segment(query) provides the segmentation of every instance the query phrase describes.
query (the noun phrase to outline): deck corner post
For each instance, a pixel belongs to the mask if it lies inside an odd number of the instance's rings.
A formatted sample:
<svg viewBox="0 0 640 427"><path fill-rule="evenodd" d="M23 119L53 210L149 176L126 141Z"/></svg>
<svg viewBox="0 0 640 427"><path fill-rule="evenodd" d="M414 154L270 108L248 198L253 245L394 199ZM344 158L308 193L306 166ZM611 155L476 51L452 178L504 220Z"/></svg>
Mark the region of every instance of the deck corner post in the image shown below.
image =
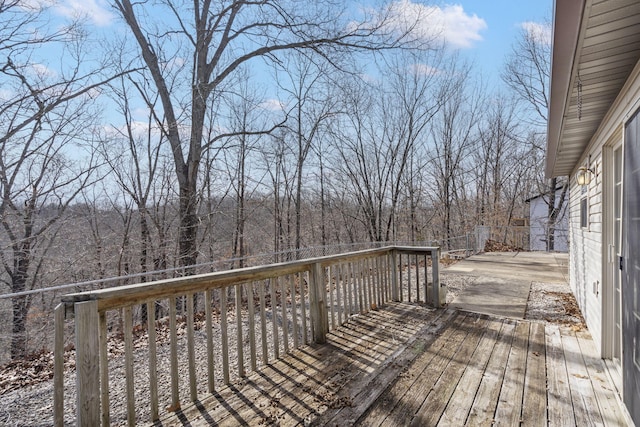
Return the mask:
<svg viewBox="0 0 640 427"><path fill-rule="evenodd" d="M75 322L76 344L77 410L77 416L76 425L81 426L93 426L100 425L100 382L99 359L99 318L97 301L76 302L74 309L76 317Z"/></svg>
<svg viewBox="0 0 640 427"><path fill-rule="evenodd" d="M439 270L440 248L436 247L431 250L432 266L432 281L431 304L435 307L440 307L440 289Z"/></svg>
<svg viewBox="0 0 640 427"><path fill-rule="evenodd" d="M314 263L310 275L310 302L311 320L313 324L314 342L321 344L326 343L326 336L328 332L328 312L326 304L326 292L324 284L323 266L319 263Z"/></svg>
<svg viewBox="0 0 640 427"><path fill-rule="evenodd" d="M398 266L398 252L395 248L391 252L391 262L392 268L391 266L392 276L392 298L394 302L400 301L399 294Z"/></svg>
<svg viewBox="0 0 640 427"><path fill-rule="evenodd" d="M64 333L65 311L65 307L64 303L60 303L55 307L54 314L54 399L54 427L62 427L64 424Z"/></svg>

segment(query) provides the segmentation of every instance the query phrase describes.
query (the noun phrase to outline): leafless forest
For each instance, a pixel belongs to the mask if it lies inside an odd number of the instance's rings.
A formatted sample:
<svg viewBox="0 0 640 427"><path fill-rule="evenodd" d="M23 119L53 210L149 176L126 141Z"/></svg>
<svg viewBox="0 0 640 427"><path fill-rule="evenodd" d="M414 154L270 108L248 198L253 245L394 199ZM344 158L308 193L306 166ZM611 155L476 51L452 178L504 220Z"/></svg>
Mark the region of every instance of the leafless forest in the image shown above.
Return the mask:
<svg viewBox="0 0 640 427"><path fill-rule="evenodd" d="M48 3L0 0L0 234L1 252L0 294L13 294L0 300L2 363L41 349L51 310L65 291L32 294L28 291L118 276L135 276L108 283L112 285L211 270L211 263L227 261L223 268L242 268L248 255L273 254L266 262L279 261L291 250L365 242L432 242L463 235L479 225L501 227L527 215L526 198L565 190L562 182L542 180L550 45L537 32L523 32L505 61L500 89L486 85L481 75L434 32L420 31L428 15L408 16L399 11L401 1L354 13L348 4L326 0L303 2L283 0L175 2L171 0L143 3L119 0L112 1L113 24L109 31L94 28L86 19L62 19ZM550 202L549 215L552 225L558 210Z"/></svg>

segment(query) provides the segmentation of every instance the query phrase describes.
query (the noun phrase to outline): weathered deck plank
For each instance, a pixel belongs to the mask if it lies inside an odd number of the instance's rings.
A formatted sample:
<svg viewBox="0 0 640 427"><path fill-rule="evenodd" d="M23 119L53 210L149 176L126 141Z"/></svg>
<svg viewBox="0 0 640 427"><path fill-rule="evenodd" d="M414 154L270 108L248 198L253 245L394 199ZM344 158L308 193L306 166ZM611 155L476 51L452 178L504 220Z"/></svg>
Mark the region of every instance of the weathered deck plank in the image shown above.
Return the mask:
<svg viewBox="0 0 640 427"><path fill-rule="evenodd" d="M468 315L460 315L454 322L455 327L449 336L444 335L433 344L433 351L424 351L409 369L408 373L412 381L408 388L397 386L390 392L395 396L401 396L396 405L380 425L389 426L408 425L412 420L414 415L419 409L432 388L443 373L450 360L462 343L468 333L465 327Z"/></svg>
<svg viewBox="0 0 640 427"><path fill-rule="evenodd" d="M430 324L429 328L423 330L407 343L406 347L397 349L392 358L387 359L384 364L380 366L378 375L364 376L359 377L344 391L353 396L353 404L326 415L315 424L338 425L352 425L367 411L384 391L386 386L392 382L396 377L411 364L424 348L431 344L457 313L452 310L446 310Z"/></svg>
<svg viewBox="0 0 640 427"><path fill-rule="evenodd" d="M530 324L527 322L518 322L515 329L515 333L505 370L505 374L494 418L495 420L494 424L500 426L510 426L519 425L521 418L525 376L526 370L527 352L529 337L529 328Z"/></svg>
<svg viewBox="0 0 640 427"><path fill-rule="evenodd" d="M502 322L495 319L489 319L485 332L472 357L475 363L469 363L461 379L459 385L451 397L447 406L442 416L439 424L452 427L464 425L468 416L488 363L502 326Z"/></svg>
<svg viewBox="0 0 640 427"><path fill-rule="evenodd" d="M562 335L563 349L564 350L572 402L577 426L589 426L602 425L602 418L599 412L597 402L585 364L575 335Z"/></svg>
<svg viewBox="0 0 640 427"><path fill-rule="evenodd" d="M404 307L400 310L392 308L369 316L354 319L349 326L332 335L333 340L328 348L324 346L315 351L305 347L284 362L285 368L277 368L275 363L270 370L280 369L281 373L277 377L289 385L285 393L277 393L273 397L269 392L283 383L271 383L273 378L262 375L262 381L254 385L254 389L249 393L243 393L246 398L254 403L237 411L240 419L250 418L253 406L270 408L267 420L277 420L282 425L300 421L296 415L309 412L314 400L329 405L337 405L339 399L336 395L340 388L338 383L347 382L349 376L360 376L373 370L375 366L385 360L392 348L389 344L394 340L410 338L417 331L412 328L399 329L397 322L408 315L412 307ZM224 424L227 419L233 424L234 418L228 415L220 424Z"/></svg>
<svg viewBox="0 0 640 427"><path fill-rule="evenodd" d="M493 420L494 414L502 383L515 330L515 321L505 321L493 351L471 409L467 423L470 426L491 424Z"/></svg>
<svg viewBox="0 0 640 427"><path fill-rule="evenodd" d="M546 371L545 329L543 324L537 323L532 323L530 329L529 343L527 355L527 366L524 387L522 418L522 424L528 426L547 426L547 412L546 414L547 400Z"/></svg>
<svg viewBox="0 0 640 427"><path fill-rule="evenodd" d="M546 326L546 346L547 360L548 408L549 426L554 427L571 426L575 426L575 421L573 410L564 354L562 347L560 331L557 326Z"/></svg>
<svg viewBox="0 0 640 427"><path fill-rule="evenodd" d="M440 419L463 374L471 359L486 328L488 322L485 316L474 317L468 316L465 323L464 328L467 332L463 342L457 352L451 352L449 363L436 383L428 392L424 401L411 422L411 426L419 426L436 425Z"/></svg>
<svg viewBox="0 0 640 427"><path fill-rule="evenodd" d="M605 425L625 425L626 421L619 410L619 405L615 398L614 389L605 373L603 361L598 357L594 343L591 339L586 337L584 332L580 332L576 334L589 376L596 395L599 408Z"/></svg>
<svg viewBox="0 0 640 427"><path fill-rule="evenodd" d="M604 372L604 367L586 333L550 325L450 310L435 310L409 303L394 303L366 315L357 316L328 335L328 344L305 346L227 386L157 423L162 426L251 425L277 424L282 426L297 425L427 425L431 426L488 425L593 425L621 426L625 423L613 390Z"/></svg>
<svg viewBox="0 0 640 427"><path fill-rule="evenodd" d="M444 347L444 343L449 340L454 339L455 331L453 327L448 327L433 343L430 347L433 351L423 351L426 349L418 349L417 359L399 375L394 387L401 390L409 390L408 396L401 402L395 399L392 392L386 391L384 396L372 405L371 409L357 423L364 425L380 425L394 411L402 411L407 407L414 405L418 407L414 402L421 396L414 386L418 377L433 361L436 357L439 348ZM462 324L464 316L461 316L457 311L450 324L457 325ZM395 407L400 405L400 409Z"/></svg>

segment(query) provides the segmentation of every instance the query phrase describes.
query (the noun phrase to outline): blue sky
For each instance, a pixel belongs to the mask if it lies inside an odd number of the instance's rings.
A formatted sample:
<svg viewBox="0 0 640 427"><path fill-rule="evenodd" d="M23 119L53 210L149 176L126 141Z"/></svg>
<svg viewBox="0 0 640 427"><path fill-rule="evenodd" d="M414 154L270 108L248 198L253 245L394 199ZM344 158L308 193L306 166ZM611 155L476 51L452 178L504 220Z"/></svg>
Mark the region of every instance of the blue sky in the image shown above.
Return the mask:
<svg viewBox="0 0 640 427"><path fill-rule="evenodd" d="M550 41L550 29L548 24L551 19L552 0L402 0L356 0L352 3L355 7L386 2L397 19L396 25L402 26L402 22L410 22L417 16L421 16L421 24L418 29L427 37L432 36L436 32L443 37L451 48L459 50L463 57L472 61L476 68L490 88L499 90L501 85L500 74L506 58L518 36L525 27L546 34ZM56 14L63 17L72 17L83 16L88 25L98 33L108 33L115 30L124 24L117 18L109 0L23 0L29 2L39 2L52 5Z"/></svg>
<svg viewBox="0 0 640 427"><path fill-rule="evenodd" d="M437 20L444 20L449 32L445 31L464 52L471 57L475 57L479 65L487 71L493 70L502 63L523 23L529 22L542 23L551 19L552 0L434 0L430 1L420 0L391 0L391 4L395 4L397 8L409 14L421 9L429 9L428 15ZM83 15L96 27L102 28L120 25L108 0L27 0L25 1L55 4L58 14L69 17ZM363 4L370 3L370 0L360 0ZM431 21L424 25L432 25Z"/></svg>
<svg viewBox="0 0 640 427"><path fill-rule="evenodd" d="M530 23L544 24L545 22L550 23L552 16L552 0L463 0L455 2L463 7L465 13L469 15L475 15L486 23L486 28L479 31L482 40L474 41L472 47L465 49L464 53L474 60L494 83L493 77L497 78L506 55L511 51L511 47L522 28L523 24Z"/></svg>

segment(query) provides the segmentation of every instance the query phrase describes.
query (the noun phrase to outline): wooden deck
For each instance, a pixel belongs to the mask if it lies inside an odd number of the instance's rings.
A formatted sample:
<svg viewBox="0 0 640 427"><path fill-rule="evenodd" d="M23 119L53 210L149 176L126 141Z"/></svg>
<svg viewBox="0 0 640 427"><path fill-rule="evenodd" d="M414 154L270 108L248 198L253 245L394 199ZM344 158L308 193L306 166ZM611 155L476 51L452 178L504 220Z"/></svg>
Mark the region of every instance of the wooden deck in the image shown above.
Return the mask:
<svg viewBox="0 0 640 427"><path fill-rule="evenodd" d="M156 423L163 426L248 425L386 425L391 426L534 425L567 426L600 425L623 426L625 422L601 361L595 354L595 347L587 332L549 325L450 310L437 310L410 303L392 303L384 308L356 318L329 335L327 344L307 346L248 376L241 382L228 387Z"/></svg>

